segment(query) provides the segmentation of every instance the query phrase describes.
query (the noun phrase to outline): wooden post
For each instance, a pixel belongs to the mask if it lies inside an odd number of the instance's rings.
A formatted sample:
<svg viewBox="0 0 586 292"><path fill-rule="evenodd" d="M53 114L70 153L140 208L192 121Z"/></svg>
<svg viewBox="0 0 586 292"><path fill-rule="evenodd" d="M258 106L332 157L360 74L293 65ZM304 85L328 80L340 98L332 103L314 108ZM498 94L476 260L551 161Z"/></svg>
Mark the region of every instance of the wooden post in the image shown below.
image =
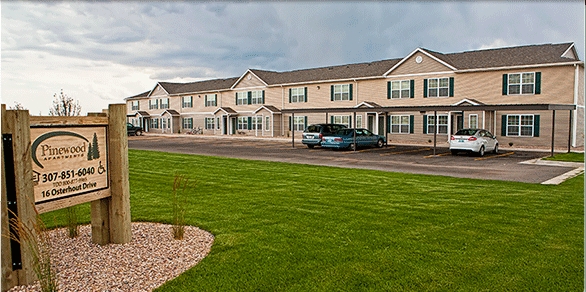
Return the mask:
<svg viewBox="0 0 586 292"><path fill-rule="evenodd" d="M113 104L109 105L108 118L108 134L109 138L108 147L108 155L110 170L110 184L111 194L109 208L110 242L120 244L131 242L131 225L130 202L129 180L128 169L128 147L126 121L126 104Z"/></svg>
<svg viewBox="0 0 586 292"><path fill-rule="evenodd" d="M554 143L555 137L555 126L556 110L553 110L552 113L552 125L551 142L551 153L550 157L552 157L554 156L554 152L555 142Z"/></svg>
<svg viewBox="0 0 586 292"><path fill-rule="evenodd" d="M9 227L7 203L6 184L5 173L4 148L0 143L0 154L2 171L1 180L1 194L2 196L0 200L1 208L1 234L2 238L0 239L1 247L1 271L2 275L1 286L1 291L6 291L12 287L17 285L17 280L12 274L12 262L10 242L8 233ZM1 108L2 126L3 124L2 133L5 133L4 125L6 125L6 121L4 118L6 115L6 107L2 103Z"/></svg>
<svg viewBox="0 0 586 292"><path fill-rule="evenodd" d="M3 143L11 143L13 157L3 157L7 150L2 148L2 165L3 169L2 182L2 215L8 215L8 210L4 208L7 203L6 198L10 196L15 196L15 201L10 204L16 204L17 215L24 225L32 230L36 220L36 213L34 205L33 179L32 166L30 134L30 120L28 110L10 110L6 111L4 105L2 108L2 129ZM2 239L2 289L13 287L10 285L26 285L31 283L37 279L33 270L33 258L29 250L24 246L21 247L20 252L21 259L20 263L23 268L13 270L12 265L11 247L6 248L5 241L10 245L10 240ZM8 216L3 216L2 223L2 232L4 232L8 220ZM12 173L8 173L4 170L8 163L12 164L13 169ZM10 179L11 189L6 186ZM3 255L6 250L10 251L8 255ZM8 258L8 262L4 262Z"/></svg>

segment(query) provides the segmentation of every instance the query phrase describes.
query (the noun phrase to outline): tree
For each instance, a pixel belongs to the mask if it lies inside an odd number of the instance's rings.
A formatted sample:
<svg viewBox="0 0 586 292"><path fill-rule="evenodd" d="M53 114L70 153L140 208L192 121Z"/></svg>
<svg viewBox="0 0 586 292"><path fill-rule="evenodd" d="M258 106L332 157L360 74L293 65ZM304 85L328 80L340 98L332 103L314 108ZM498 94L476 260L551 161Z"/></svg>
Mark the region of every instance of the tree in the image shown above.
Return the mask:
<svg viewBox="0 0 586 292"><path fill-rule="evenodd" d="M20 103L16 101L14 101L14 106L9 107L10 110L26 110L26 108Z"/></svg>
<svg viewBox="0 0 586 292"><path fill-rule="evenodd" d="M63 91L63 89L61 89L60 95L54 94L53 106L49 109L49 115L54 116L79 116L81 111L81 107L78 101L73 99L73 98L66 95Z"/></svg>

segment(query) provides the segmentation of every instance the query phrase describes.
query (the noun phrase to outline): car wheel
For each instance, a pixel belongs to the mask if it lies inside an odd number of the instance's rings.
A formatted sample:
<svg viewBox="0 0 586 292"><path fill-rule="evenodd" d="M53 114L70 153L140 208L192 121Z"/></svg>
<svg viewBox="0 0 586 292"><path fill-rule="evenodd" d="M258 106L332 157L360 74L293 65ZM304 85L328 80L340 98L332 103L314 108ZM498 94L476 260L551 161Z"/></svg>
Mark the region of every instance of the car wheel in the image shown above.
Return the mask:
<svg viewBox="0 0 586 292"><path fill-rule="evenodd" d="M458 153L458 151L456 150L451 150L451 154L453 155L457 155Z"/></svg>
<svg viewBox="0 0 586 292"><path fill-rule="evenodd" d="M495 147L493 151L494 154L498 154L498 144L495 144Z"/></svg>
<svg viewBox="0 0 586 292"><path fill-rule="evenodd" d="M479 148L478 156L483 157L485 153L485 149L484 146L481 146L480 150Z"/></svg>
<svg viewBox="0 0 586 292"><path fill-rule="evenodd" d="M312 144L307 144L307 147L311 149L315 148L314 147L314 145Z"/></svg>
<svg viewBox="0 0 586 292"><path fill-rule="evenodd" d="M142 131L138 130L135 132L135 136L141 136L142 135Z"/></svg>
<svg viewBox="0 0 586 292"><path fill-rule="evenodd" d="M355 144L353 143L352 142L349 146L349 149L352 150L356 150Z"/></svg>
<svg viewBox="0 0 586 292"><path fill-rule="evenodd" d="M382 148L384 145L384 141L381 139L380 138L377 142L377 146L378 148Z"/></svg>

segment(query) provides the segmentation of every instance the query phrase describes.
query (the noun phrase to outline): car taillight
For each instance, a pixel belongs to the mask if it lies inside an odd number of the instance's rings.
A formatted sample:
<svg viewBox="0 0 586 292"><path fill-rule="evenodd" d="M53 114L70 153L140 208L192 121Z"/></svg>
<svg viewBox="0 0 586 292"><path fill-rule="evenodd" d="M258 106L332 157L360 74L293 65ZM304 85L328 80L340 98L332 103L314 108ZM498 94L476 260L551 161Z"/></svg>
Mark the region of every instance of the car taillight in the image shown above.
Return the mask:
<svg viewBox="0 0 586 292"><path fill-rule="evenodd" d="M468 141L476 141L477 139L478 138L471 136L473 137L468 138Z"/></svg>
<svg viewBox="0 0 586 292"><path fill-rule="evenodd" d="M336 137L335 139L334 137L334 141L339 142L343 142L343 139L341 138Z"/></svg>
<svg viewBox="0 0 586 292"><path fill-rule="evenodd" d="M455 140L455 137L452 135L450 139L451 140Z"/></svg>
<svg viewBox="0 0 586 292"><path fill-rule="evenodd" d="M323 134L320 133L319 136L320 139L323 139Z"/></svg>

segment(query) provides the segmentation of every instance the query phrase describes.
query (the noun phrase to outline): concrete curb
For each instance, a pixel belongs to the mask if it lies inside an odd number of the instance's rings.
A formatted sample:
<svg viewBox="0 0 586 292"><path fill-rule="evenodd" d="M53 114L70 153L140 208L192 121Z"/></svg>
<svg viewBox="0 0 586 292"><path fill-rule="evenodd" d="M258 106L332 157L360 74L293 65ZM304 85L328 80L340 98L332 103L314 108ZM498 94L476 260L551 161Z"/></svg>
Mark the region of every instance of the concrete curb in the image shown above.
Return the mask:
<svg viewBox="0 0 586 292"><path fill-rule="evenodd" d="M523 162L520 164L530 164L550 166L561 167L570 167L574 169L563 174L543 182L540 184L549 185L558 185L563 182L569 179L579 175L584 172L585 166L584 168L584 163L574 162L552 161L544 160L540 158L539 159L535 159Z"/></svg>

